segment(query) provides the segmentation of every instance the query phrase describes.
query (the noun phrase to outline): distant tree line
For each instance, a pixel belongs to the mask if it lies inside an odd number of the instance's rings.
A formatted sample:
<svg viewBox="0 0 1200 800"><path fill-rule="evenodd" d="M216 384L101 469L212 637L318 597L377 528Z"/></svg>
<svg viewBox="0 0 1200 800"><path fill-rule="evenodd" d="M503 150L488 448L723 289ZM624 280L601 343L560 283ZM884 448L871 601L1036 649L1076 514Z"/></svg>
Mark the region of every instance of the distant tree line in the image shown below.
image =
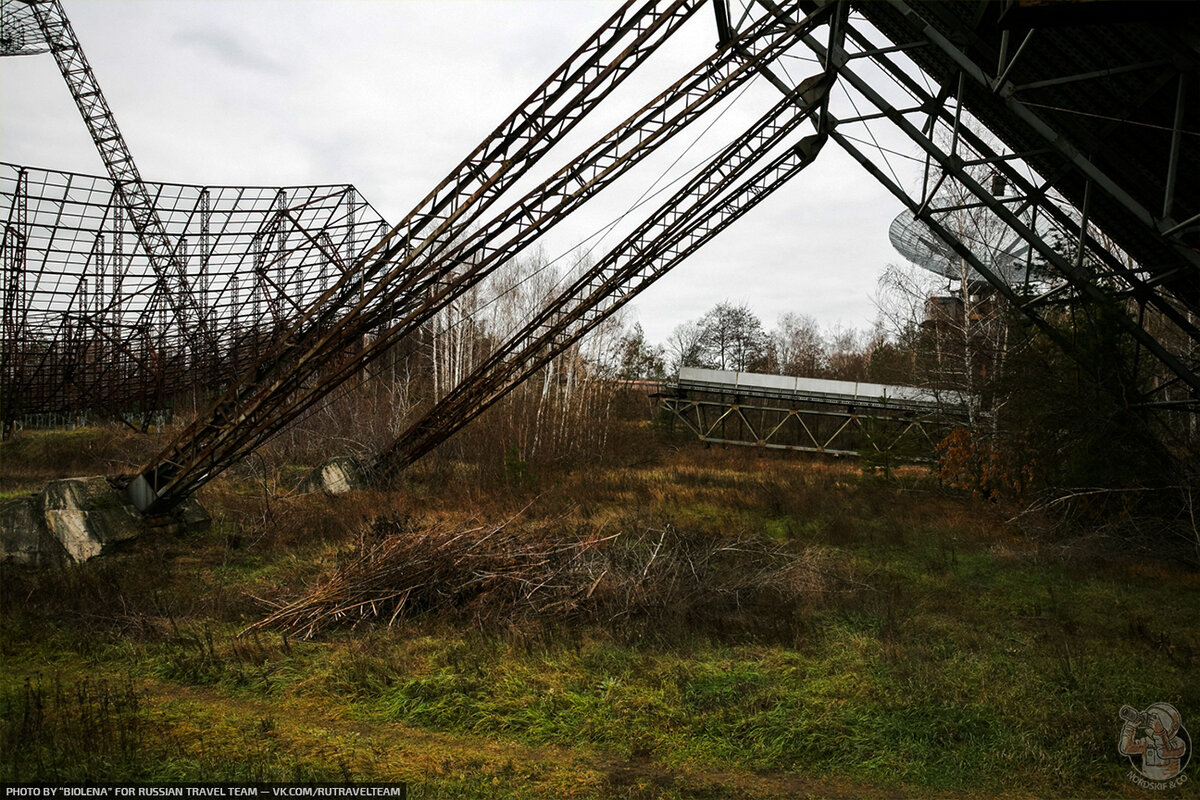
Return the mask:
<svg viewBox="0 0 1200 800"><path fill-rule="evenodd" d="M696 320L685 321L674 329L664 344L649 343L638 323L622 338L620 376L626 379L663 379L677 374L681 366L857 381L902 382L912 378L915 359L881 324L868 331L836 325L823 330L811 316L788 312L779 317L775 327L767 331L760 317L746 303L720 302Z"/></svg>

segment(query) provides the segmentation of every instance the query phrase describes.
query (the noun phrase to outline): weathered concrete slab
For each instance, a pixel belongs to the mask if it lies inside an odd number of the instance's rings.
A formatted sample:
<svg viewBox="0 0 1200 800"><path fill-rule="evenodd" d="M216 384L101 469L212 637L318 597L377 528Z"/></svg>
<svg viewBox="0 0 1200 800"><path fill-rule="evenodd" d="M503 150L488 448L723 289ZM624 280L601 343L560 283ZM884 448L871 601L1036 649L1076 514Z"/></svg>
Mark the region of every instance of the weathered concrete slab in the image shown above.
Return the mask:
<svg viewBox="0 0 1200 800"><path fill-rule="evenodd" d="M335 457L314 468L299 484L298 491L309 493L322 492L333 495L341 494L367 487L367 472L359 458L351 455Z"/></svg>
<svg viewBox="0 0 1200 800"><path fill-rule="evenodd" d="M50 481L40 492L0 506L0 560L34 566L47 566L68 561L81 562L108 552L115 546L150 531L180 534L206 528L210 523L209 515L195 499L189 499L168 515L150 518L144 517L135 507L125 493L115 488L102 476Z"/></svg>
<svg viewBox="0 0 1200 800"><path fill-rule="evenodd" d="M69 556L55 537L51 535L46 525L40 493L26 496L0 505L0 562L39 567L57 566L69 560Z"/></svg>
<svg viewBox="0 0 1200 800"><path fill-rule="evenodd" d="M75 561L83 561L99 555L116 544L136 537L143 532L142 516L120 491L112 487L104 477L58 479L47 483L41 493L46 524L50 532Z"/></svg>

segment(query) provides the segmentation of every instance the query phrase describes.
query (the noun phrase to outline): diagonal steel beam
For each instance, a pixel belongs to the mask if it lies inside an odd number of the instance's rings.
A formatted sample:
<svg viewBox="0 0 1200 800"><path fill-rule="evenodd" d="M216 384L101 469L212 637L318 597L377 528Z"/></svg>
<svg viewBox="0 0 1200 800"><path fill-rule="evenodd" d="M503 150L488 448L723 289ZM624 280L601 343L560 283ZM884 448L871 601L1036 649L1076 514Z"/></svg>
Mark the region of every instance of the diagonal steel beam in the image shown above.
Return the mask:
<svg viewBox="0 0 1200 800"><path fill-rule="evenodd" d="M765 17L745 37L754 57L742 59L732 47L722 48L691 73L563 170L515 205L450 254L440 256L414 275L408 267L419 253L407 253L400 272L411 275L384 293L374 290L357 303L336 331L331 331L295 363L287 363L257 395L238 400L237 393L221 403L135 478L132 491L141 507L165 507L193 490L234 460L274 434L281 426L323 399L330 392L484 276L503 258L518 251L577 205L617 177L755 74L758 64L776 58L824 16L819 14L785 27ZM372 344L338 363L333 374L324 369L319 383L308 389L301 387L304 376L328 365L329 347L344 349L344 343L395 316L397 306L407 310L403 318L378 333ZM507 229L517 230L515 236L497 245L494 239ZM476 255L478 263L463 256L466 251Z"/></svg>
<svg viewBox="0 0 1200 800"><path fill-rule="evenodd" d="M167 235L156 208L87 59L59 0L22 0L29 4L44 38L60 70L109 175L112 179L127 211L136 236L158 278L163 296L170 307L178 327L186 329L195 307L185 269Z"/></svg>
<svg viewBox="0 0 1200 800"><path fill-rule="evenodd" d="M734 182L772 149L774 144L819 110L831 82L822 74L800 86L718 156L633 233L584 274L553 303L502 344L463 381L375 459L372 471L384 480L427 453L601 323L605 319L811 163L820 151L821 137L809 137L777 157L739 185Z"/></svg>
<svg viewBox="0 0 1200 800"><path fill-rule="evenodd" d="M617 86L699 8L704 0L650 0L640 5L627 1L410 213L283 332L278 343L134 478L135 502L144 509L161 499L163 489L189 468L197 470L201 482L237 457L237 453L217 456L212 451L230 439L231 427L266 406L268 399L290 392L298 372L304 378L355 335L344 330L343 323L361 314L360 299L369 280L384 287L409 274L418 255L443 248L516 181L526 174L548 150ZM386 293L384 300L400 295L400 291Z"/></svg>

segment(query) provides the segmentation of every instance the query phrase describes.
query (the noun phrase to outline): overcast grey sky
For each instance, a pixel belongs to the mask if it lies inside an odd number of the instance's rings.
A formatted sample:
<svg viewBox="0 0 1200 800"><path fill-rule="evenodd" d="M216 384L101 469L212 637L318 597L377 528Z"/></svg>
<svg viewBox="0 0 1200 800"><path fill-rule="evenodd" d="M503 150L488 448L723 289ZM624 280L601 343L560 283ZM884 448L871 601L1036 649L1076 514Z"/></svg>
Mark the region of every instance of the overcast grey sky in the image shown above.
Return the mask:
<svg viewBox="0 0 1200 800"><path fill-rule="evenodd" d="M438 0L63 0L66 9L145 179L206 184L283 185L313 183L353 183L386 219L394 222L406 213L613 11L616 3ZM771 327L779 314L790 311L811 315L825 325L868 326L877 315L872 301L876 280L889 262L901 261L887 242L887 226L901 207L858 166L832 144L813 166L636 300L636 314L652 340L662 341L676 325L725 299L748 303ZM0 58L0 160L35 166L103 174L103 168L51 57ZM550 257L571 250L626 209L651 186L660 187L675 174L663 172L679 154L710 154L748 125L774 96L758 85L737 100L705 136L695 142L703 122L647 166L648 174L587 204L588 214L553 232L541 247ZM611 100L615 107L576 132L562 147L574 152L702 59L715 43L712 13L705 8ZM798 80L813 69L798 59L787 66ZM612 245L620 228L601 243Z"/></svg>

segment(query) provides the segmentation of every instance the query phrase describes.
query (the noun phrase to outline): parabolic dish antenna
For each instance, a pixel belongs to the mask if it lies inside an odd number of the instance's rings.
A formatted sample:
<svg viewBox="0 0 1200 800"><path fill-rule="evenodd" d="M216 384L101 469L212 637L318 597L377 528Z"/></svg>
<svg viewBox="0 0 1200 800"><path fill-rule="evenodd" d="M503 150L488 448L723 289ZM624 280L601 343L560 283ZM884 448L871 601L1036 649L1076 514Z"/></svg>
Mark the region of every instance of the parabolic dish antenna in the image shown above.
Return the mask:
<svg viewBox="0 0 1200 800"><path fill-rule="evenodd" d="M970 210L970 215L952 218L948 212L943 223L951 232L962 228L961 242L990 270L1011 286L1025 282L1028 269L1027 260L1029 246L998 218L989 212L977 208ZM984 280L983 276L968 265L940 235L906 209L893 220L889 228L889 238L894 248L907 260L917 266L951 279L964 279L973 282Z"/></svg>

